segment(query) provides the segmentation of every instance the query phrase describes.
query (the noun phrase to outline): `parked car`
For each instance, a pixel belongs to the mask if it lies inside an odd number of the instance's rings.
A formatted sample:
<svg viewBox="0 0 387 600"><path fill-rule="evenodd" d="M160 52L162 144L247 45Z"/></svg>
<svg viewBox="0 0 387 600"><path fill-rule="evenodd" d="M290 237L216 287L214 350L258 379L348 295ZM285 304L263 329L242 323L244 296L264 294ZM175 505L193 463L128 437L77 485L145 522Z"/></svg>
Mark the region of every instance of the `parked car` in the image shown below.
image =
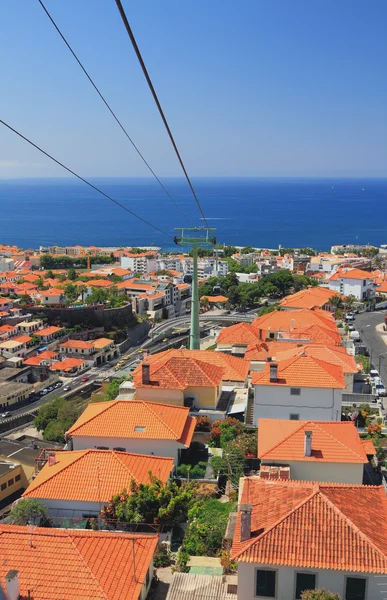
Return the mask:
<svg viewBox="0 0 387 600"><path fill-rule="evenodd" d="M6 418L10 416L11 414L11 412L9 411L5 411L5 412L1 414L1 418Z"/></svg>
<svg viewBox="0 0 387 600"><path fill-rule="evenodd" d="M82 377L81 382L87 382L90 378L90 376L86 375Z"/></svg>
<svg viewBox="0 0 387 600"><path fill-rule="evenodd" d="M47 392L52 392L55 388L55 387L53 384L51 387L50 385L47 389Z"/></svg>
<svg viewBox="0 0 387 600"><path fill-rule="evenodd" d="M369 375L371 379L380 378L379 373L376 369L372 369L369 371Z"/></svg>
<svg viewBox="0 0 387 600"><path fill-rule="evenodd" d="M59 381L60 382L56 382L54 386L55 388L59 388L63 386L63 382Z"/></svg>
<svg viewBox="0 0 387 600"><path fill-rule="evenodd" d="M352 331L351 331L350 335L352 339L352 341L356 342L360 342L361 341L360 334L358 331L354 330Z"/></svg>
<svg viewBox="0 0 387 600"><path fill-rule="evenodd" d="M46 388L40 391L40 395L42 396L47 394L49 390Z"/></svg>
<svg viewBox="0 0 387 600"><path fill-rule="evenodd" d="M383 383L381 382L377 382L375 385L375 392L377 395L378 396L386 396L387 394L386 390Z"/></svg>
<svg viewBox="0 0 387 600"><path fill-rule="evenodd" d="M350 313L346 313L345 318L348 321L353 321L355 319L355 315L353 313L349 312Z"/></svg>
<svg viewBox="0 0 387 600"><path fill-rule="evenodd" d="M66 392L70 391L71 389L71 387L69 386L65 386L64 388L63 386L63 391Z"/></svg>

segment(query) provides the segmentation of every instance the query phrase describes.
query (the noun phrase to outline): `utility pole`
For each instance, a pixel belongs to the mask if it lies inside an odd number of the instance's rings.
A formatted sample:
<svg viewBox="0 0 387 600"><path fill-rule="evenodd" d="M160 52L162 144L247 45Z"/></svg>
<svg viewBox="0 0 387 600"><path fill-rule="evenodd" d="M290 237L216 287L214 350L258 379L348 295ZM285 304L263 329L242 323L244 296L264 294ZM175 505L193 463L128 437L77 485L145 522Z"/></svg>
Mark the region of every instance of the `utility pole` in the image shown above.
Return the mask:
<svg viewBox="0 0 387 600"><path fill-rule="evenodd" d="M184 246L191 246L193 255L192 299L191 300L191 322L189 340L189 345L191 350L195 350L200 349L200 336L199 313L198 269L198 247L204 248L211 247L217 242L214 236L215 228L196 227L194 228L176 228L176 231L180 232L180 236L175 236L174 240L176 244ZM188 235L184 234L188 231Z"/></svg>

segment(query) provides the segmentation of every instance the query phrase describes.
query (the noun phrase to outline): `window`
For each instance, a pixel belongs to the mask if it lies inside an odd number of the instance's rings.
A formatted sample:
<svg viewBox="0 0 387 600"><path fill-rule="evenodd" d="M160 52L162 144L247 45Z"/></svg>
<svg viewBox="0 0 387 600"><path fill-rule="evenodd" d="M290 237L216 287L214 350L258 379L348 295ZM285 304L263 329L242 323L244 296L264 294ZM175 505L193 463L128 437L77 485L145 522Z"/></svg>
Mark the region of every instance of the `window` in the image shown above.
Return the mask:
<svg viewBox="0 0 387 600"><path fill-rule="evenodd" d="M8 484L4 483L2 484L1 485L1 491L4 491L6 489L7 485Z"/></svg>
<svg viewBox="0 0 387 600"><path fill-rule="evenodd" d="M295 395L300 396L301 392L301 388L290 388L290 395Z"/></svg>
<svg viewBox="0 0 387 600"><path fill-rule="evenodd" d="M96 449L103 450L109 450L109 448L104 446L96 446Z"/></svg>
<svg viewBox="0 0 387 600"><path fill-rule="evenodd" d="M120 447L114 447L113 450L115 451L126 452L126 448Z"/></svg>
<svg viewBox="0 0 387 600"><path fill-rule="evenodd" d="M256 596L262 596L264 597L275 598L275 593L276 571L262 570L256 570Z"/></svg>
<svg viewBox="0 0 387 600"><path fill-rule="evenodd" d="M12 486L14 484L14 480L12 477L9 481L8 479L8 487Z"/></svg>
<svg viewBox="0 0 387 600"><path fill-rule="evenodd" d="M145 584L146 588L148 588L150 577L149 570L148 570L146 575L146 579Z"/></svg>
<svg viewBox="0 0 387 600"><path fill-rule="evenodd" d="M269 335L269 339L274 339L275 335L272 331Z"/></svg>
<svg viewBox="0 0 387 600"><path fill-rule="evenodd" d="M295 596L296 600L301 599L301 595L303 591L307 590L316 589L316 575L312 573L296 573L296 594Z"/></svg>
<svg viewBox="0 0 387 600"><path fill-rule="evenodd" d="M366 584L366 578L351 577L347 577L346 581L346 585L345 600L365 600Z"/></svg>
<svg viewBox="0 0 387 600"><path fill-rule="evenodd" d="M21 477L20 475L16 475L15 478L15 482L16 482L20 481Z"/></svg>
<svg viewBox="0 0 387 600"><path fill-rule="evenodd" d="M292 413L289 415L289 419L292 420L299 420L300 416L299 414L292 414Z"/></svg>
<svg viewBox="0 0 387 600"><path fill-rule="evenodd" d="M135 426L134 431L137 432L145 432L146 427L144 426Z"/></svg>

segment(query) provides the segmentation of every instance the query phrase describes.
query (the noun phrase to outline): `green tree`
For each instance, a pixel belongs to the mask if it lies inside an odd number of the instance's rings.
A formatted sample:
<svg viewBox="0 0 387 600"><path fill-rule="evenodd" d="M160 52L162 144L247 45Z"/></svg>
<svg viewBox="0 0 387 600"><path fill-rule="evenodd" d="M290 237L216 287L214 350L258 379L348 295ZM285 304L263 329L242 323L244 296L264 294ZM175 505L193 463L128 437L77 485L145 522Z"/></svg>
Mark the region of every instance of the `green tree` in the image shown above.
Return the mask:
<svg viewBox="0 0 387 600"><path fill-rule="evenodd" d="M23 295L19 296L20 300L20 304L21 306L25 306L32 305L33 303L31 296L30 296L27 294L21 294Z"/></svg>
<svg viewBox="0 0 387 600"><path fill-rule="evenodd" d="M33 334L31 336L31 345L36 345L40 344L40 340L41 341L39 337Z"/></svg>
<svg viewBox="0 0 387 600"><path fill-rule="evenodd" d="M113 497L109 504L102 509L101 514L102 518L108 521L115 521L131 523L139 523L158 524L168 529L187 520L188 510L193 505L195 497L194 484L184 484L180 486L171 479L164 485L162 481L149 472L151 483L147 484L139 484L132 478L129 493L125 490Z"/></svg>
<svg viewBox="0 0 387 600"><path fill-rule="evenodd" d="M68 270L67 277L69 280L73 281L77 279L77 274L76 270L73 267Z"/></svg>
<svg viewBox="0 0 387 600"><path fill-rule="evenodd" d="M45 277L47 279L52 279L54 277L53 273L51 269L50 269L46 272ZM46 257L42 257L41 260L42 263L42 259Z"/></svg>
<svg viewBox="0 0 387 600"><path fill-rule="evenodd" d="M210 463L215 475L223 474L228 476L233 486L238 487L240 478L242 477L246 460L244 453L240 448L234 447L232 443L230 443L223 448L222 456L215 456L211 458Z"/></svg>
<svg viewBox="0 0 387 600"><path fill-rule="evenodd" d="M216 556L221 549L229 514L235 507L235 503L231 502L227 503L223 503L216 499L198 500L188 512L188 529L183 543L183 547L190 555L207 556Z"/></svg>
<svg viewBox="0 0 387 600"><path fill-rule="evenodd" d="M66 294L66 300L68 304L72 304L77 300L78 296L79 295L77 286L73 284L69 283L64 286L65 296Z"/></svg>
<svg viewBox="0 0 387 600"><path fill-rule="evenodd" d="M305 590L301 595L301 600L341 600L339 595L324 589L316 589L314 590Z"/></svg>
<svg viewBox="0 0 387 600"><path fill-rule="evenodd" d="M47 510L46 506L36 499L30 499L26 498L18 501L9 514L12 524L23 525L46 525L47 517Z"/></svg>
<svg viewBox="0 0 387 600"><path fill-rule="evenodd" d="M250 254L255 252L255 249L250 246L247 246L241 249L241 254Z"/></svg>
<svg viewBox="0 0 387 600"><path fill-rule="evenodd" d="M278 310L278 303L275 303L275 304L264 306L260 309L258 313L258 317L268 314L277 310Z"/></svg>
<svg viewBox="0 0 387 600"><path fill-rule="evenodd" d="M52 398L46 403L41 406L33 422L35 428L39 431L44 431L50 421L57 419L58 413L60 406L66 401L61 397L57 396Z"/></svg>
<svg viewBox="0 0 387 600"><path fill-rule="evenodd" d="M119 392L119 388L121 384L125 381L127 381L127 377L124 376L120 378L115 378L110 382L107 390L106 399L109 400L113 400L118 396Z"/></svg>
<svg viewBox="0 0 387 600"><path fill-rule="evenodd" d="M78 288L78 292L81 296L82 298L82 302L84 302L85 296L87 294L88 288L83 284L77 286Z"/></svg>

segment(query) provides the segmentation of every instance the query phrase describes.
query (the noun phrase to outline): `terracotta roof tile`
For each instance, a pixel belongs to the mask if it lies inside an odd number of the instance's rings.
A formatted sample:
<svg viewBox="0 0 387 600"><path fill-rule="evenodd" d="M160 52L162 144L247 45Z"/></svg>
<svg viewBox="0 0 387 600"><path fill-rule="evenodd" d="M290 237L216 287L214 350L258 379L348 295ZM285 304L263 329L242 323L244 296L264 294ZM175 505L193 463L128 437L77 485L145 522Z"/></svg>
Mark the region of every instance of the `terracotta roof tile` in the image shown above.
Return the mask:
<svg viewBox="0 0 387 600"><path fill-rule="evenodd" d="M72 358L65 358L64 360L53 363L50 368L52 370L69 371L73 369L75 367L80 367L86 362L82 359Z"/></svg>
<svg viewBox="0 0 387 600"><path fill-rule="evenodd" d="M329 304L331 298L336 295L335 292L327 288L318 287L314 288L310 288L304 289L294 294L284 297L279 303L281 307L287 307L301 309L313 309L317 307L321 308L327 304Z"/></svg>
<svg viewBox="0 0 387 600"><path fill-rule="evenodd" d="M19 570L20 597L27 598L29 590L34 600L62 600L67 597L73 600L131 600L139 597L158 541L158 535L125 534L121 533L58 529L35 528L9 525L0 525L0 584L5 588L5 577L9 570ZM135 558L135 572L134 570L133 549Z"/></svg>
<svg viewBox="0 0 387 600"><path fill-rule="evenodd" d="M151 387L157 386L161 388L170 389L184 389L189 386L208 387L218 386L221 383L223 374L223 369L212 364L198 360L190 356L184 357L172 356L150 364L150 383L145 385L142 381L141 365L133 372L133 380L136 388Z"/></svg>
<svg viewBox="0 0 387 600"><path fill-rule="evenodd" d="M55 326L51 326L44 328L34 332L34 335L39 336L46 336L50 335L63 331L63 328Z"/></svg>
<svg viewBox="0 0 387 600"><path fill-rule="evenodd" d="M365 271L360 269L352 269L344 271L340 269L329 278L330 281L338 280L342 278L347 279L374 279L374 275L370 272Z"/></svg>
<svg viewBox="0 0 387 600"><path fill-rule="evenodd" d="M219 334L216 341L217 344L251 345L258 342L258 333L255 327L250 324L242 322L222 329Z"/></svg>
<svg viewBox="0 0 387 600"><path fill-rule="evenodd" d="M191 358L202 363L219 368L223 370L222 377L222 381L245 381L247 377L249 369L249 365L244 359L236 357L220 352L201 350L170 349L147 357L145 361L151 365L151 373L152 371L152 366L162 365L166 363L172 358L178 358L180 359ZM135 376L141 372L141 364L136 369L133 374Z"/></svg>
<svg viewBox="0 0 387 600"><path fill-rule="evenodd" d="M276 382L270 382L270 364L265 365L265 369L261 372L255 372L252 376L252 385L288 386L301 387L342 389L346 387L342 367L328 363L306 355L301 355L279 363L278 366L278 377Z"/></svg>
<svg viewBox="0 0 387 600"><path fill-rule="evenodd" d="M258 458L267 460L342 463L367 463L368 461L364 447L355 426L352 422L331 422L299 421L272 419L259 419ZM306 430L312 432L312 456L305 456L304 447Z"/></svg>
<svg viewBox="0 0 387 600"><path fill-rule="evenodd" d="M114 400L110 402L90 403L72 427L68 430L67 435L72 436L84 436L128 439L175 440L189 447L197 420L189 416L189 408L135 400L127 401ZM145 430L135 430L139 427Z"/></svg>
<svg viewBox="0 0 387 600"><path fill-rule="evenodd" d="M334 344L337 345L341 344L342 340L340 335L337 331L315 324L313 324L308 326L297 328L289 332L282 334L282 339L293 340L291 339L306 340L319 344L330 345Z"/></svg>
<svg viewBox="0 0 387 600"><path fill-rule="evenodd" d="M245 478L242 498L242 503L252 504L252 531L255 536L244 542L240 542L241 520L240 512L238 515L231 555L239 561L298 567L387 574L387 498L383 487L354 485L313 483L290 481L268 481L257 478Z"/></svg>
<svg viewBox="0 0 387 600"><path fill-rule="evenodd" d="M315 344L309 343L287 350L284 346L288 345L283 343L282 351L279 343L277 347L276 353L271 356L279 362L301 354L305 354L328 363L334 364L342 367L344 373L349 373L353 374L358 372L358 370L354 356L347 353L343 347L339 348L338 346L326 346L322 344Z"/></svg>
<svg viewBox="0 0 387 600"><path fill-rule="evenodd" d="M269 330L273 332L279 331L286 332L291 332L293 329L306 327L315 324L331 330L337 332L337 328L334 320L329 313L324 314L326 311L302 309L304 310L289 310L275 311L262 316L254 320L252 324L257 330L261 329L267 331Z"/></svg>
<svg viewBox="0 0 387 600"><path fill-rule="evenodd" d="M132 478L139 484L150 483L149 471L166 483L173 469L174 459L170 458L127 453L110 450L91 450L86 450L56 453L56 462L52 467L48 461L24 493L23 497L45 499L53 499L70 501L109 502L112 496L124 489L129 490Z"/></svg>

